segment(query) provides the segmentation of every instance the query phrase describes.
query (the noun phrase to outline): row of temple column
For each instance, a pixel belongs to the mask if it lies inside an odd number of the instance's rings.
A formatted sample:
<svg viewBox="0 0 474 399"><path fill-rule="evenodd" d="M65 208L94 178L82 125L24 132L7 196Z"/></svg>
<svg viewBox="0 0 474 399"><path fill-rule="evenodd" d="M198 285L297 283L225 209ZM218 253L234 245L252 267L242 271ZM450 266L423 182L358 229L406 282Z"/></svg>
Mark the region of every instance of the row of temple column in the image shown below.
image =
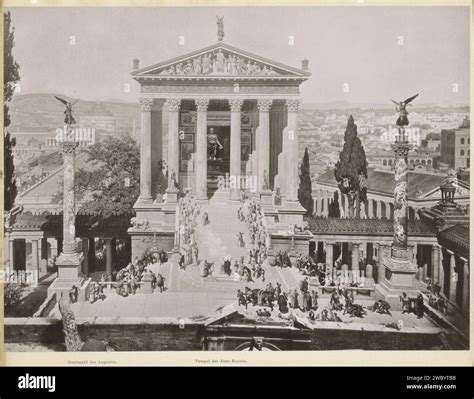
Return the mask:
<svg viewBox="0 0 474 399"><path fill-rule="evenodd" d="M468 261L466 258L458 256L451 250L445 250L447 259L446 260L449 266L449 287L443 289L451 303L457 303L463 311L467 311L469 308L469 266ZM460 302L458 299L458 290L461 289ZM445 279L444 277L440 277L443 287ZM443 267L439 268L444 271Z"/></svg>
<svg viewBox="0 0 474 399"><path fill-rule="evenodd" d="M48 273L48 266L52 266L53 260L62 252L62 239L52 238L40 237L36 238L19 239L11 238L8 239L8 251L5 258L9 260L8 266L16 270L24 267L28 270L37 271L40 277ZM82 252L84 256L82 267L82 273L87 276L95 266L96 255L95 238L81 238L82 248ZM114 271L114 265L116 250L116 238L105 238L105 273L109 275ZM24 252L24 258L20 259L16 259L15 252L15 243L19 241L24 241L25 245ZM27 262L26 245L31 246L30 258L32 263ZM21 264L24 260L25 264Z"/></svg>
<svg viewBox="0 0 474 399"><path fill-rule="evenodd" d="M452 250L443 249L439 244L434 244L430 245L414 245L413 259L418 261L419 271L417 277L419 281L426 282L429 277L434 285L436 282L441 288L441 292L445 294L449 300L453 305L457 303L463 312L467 312L469 308L469 267L468 260L455 254ZM356 242L346 243L326 240L317 242L317 248L321 249L325 254L324 260L331 274L336 260L334 257L335 252L334 247L336 245L340 246L342 263L346 261L351 270L356 273L359 269L359 262L363 257L369 265L373 259L380 259L380 255L384 250L389 251L391 247L390 243L381 243L377 244L365 242ZM445 286L447 280L444 275L444 270L443 261L445 262L449 271L449 285ZM383 273L379 273L379 279L384 278ZM351 253L349 258L349 243L351 247ZM462 293L457 293L460 288ZM441 259L443 253L444 259Z"/></svg>
<svg viewBox="0 0 474 399"><path fill-rule="evenodd" d="M361 218L378 219L392 219L394 210L393 203L386 201L368 198L367 203L361 203ZM316 217L329 217L329 209L334 203L334 192L319 190L316 196L313 196L313 212ZM349 217L349 203L345 195L341 197L339 194L338 204L340 217ZM418 219L419 217L415 209L410 207L409 219Z"/></svg>
<svg viewBox="0 0 474 399"><path fill-rule="evenodd" d="M281 194L289 201L297 201L298 181L298 136L297 131L299 99L287 99L286 103L288 115L287 125L282 134L282 152L279 157L277 179ZM207 200L207 114L210 98L196 98L195 103L197 113L194 167L195 179L195 195L198 200ZM256 147L254 155L257 159L257 182L259 191L264 190L265 174L268 178L270 167L270 110L274 100L265 98L256 100L259 113L259 124L256 130ZM141 98L140 102L141 108L141 151L140 196L143 201L152 201L152 183L151 158L152 144L151 112L153 105L153 99ZM174 176L175 180L179 183L179 113L182 99L172 98L165 101L168 114L168 176ZM241 156L241 112L244 101L241 97L228 100L230 107L230 175L238 178L242 175ZM240 189L230 189L230 200L240 200Z"/></svg>

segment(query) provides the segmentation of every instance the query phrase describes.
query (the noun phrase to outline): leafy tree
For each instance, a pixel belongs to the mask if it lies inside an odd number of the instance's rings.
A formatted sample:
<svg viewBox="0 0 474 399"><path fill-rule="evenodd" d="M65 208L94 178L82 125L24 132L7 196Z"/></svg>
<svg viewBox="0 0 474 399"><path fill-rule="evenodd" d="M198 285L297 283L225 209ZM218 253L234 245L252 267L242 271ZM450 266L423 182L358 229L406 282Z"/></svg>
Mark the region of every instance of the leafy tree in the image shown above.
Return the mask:
<svg viewBox="0 0 474 399"><path fill-rule="evenodd" d="M9 105L14 93L16 85L20 78L19 73L19 66L13 58L14 36L14 29L11 25L11 17L9 11L4 14L4 129L10 125L11 121L9 111ZM6 211L10 210L13 206L17 191L16 183L14 175L13 152L13 148L16 144L15 139L11 137L10 133L5 130L4 144L4 207Z"/></svg>
<svg viewBox="0 0 474 399"><path fill-rule="evenodd" d="M139 148L133 138L126 136L122 137L110 137L103 141L92 145L85 150L88 158L87 162L91 166L87 169L80 169L76 171L75 183L76 189L76 199L84 201L79 212L85 212L95 215L101 219L105 219L113 215L122 214L129 214L133 212L133 206L139 196L140 166L140 157ZM61 189L56 195L53 201L60 202L63 194L61 181Z"/></svg>
<svg viewBox="0 0 474 399"><path fill-rule="evenodd" d="M298 190L298 199L301 204L306 210L309 217L313 214L312 182L311 184L310 168L308 148L305 148L303 159L300 168L300 182Z"/></svg>
<svg viewBox="0 0 474 399"><path fill-rule="evenodd" d="M14 310L14 309L21 301L23 294L23 289L22 284L9 282L4 284L4 302L5 312L8 313Z"/></svg>
<svg viewBox="0 0 474 399"><path fill-rule="evenodd" d="M366 202L366 193L365 180L367 177L367 163L364 149L360 140L357 135L357 126L354 122L352 115L350 115L345 132L343 149L340 154L338 162L337 161L334 174L342 195L347 195L349 203L349 218L360 217L360 202Z"/></svg>

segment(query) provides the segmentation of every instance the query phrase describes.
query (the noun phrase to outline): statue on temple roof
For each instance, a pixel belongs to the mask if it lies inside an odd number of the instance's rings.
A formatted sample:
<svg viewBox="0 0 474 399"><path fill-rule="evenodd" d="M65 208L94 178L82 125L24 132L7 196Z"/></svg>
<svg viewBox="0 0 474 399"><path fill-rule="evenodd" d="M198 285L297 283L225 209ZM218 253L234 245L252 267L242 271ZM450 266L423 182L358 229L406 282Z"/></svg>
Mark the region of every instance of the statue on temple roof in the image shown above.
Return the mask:
<svg viewBox="0 0 474 399"><path fill-rule="evenodd" d="M225 35L224 32L224 27L223 22L224 16L220 17L216 16L217 20L218 32L217 31L218 41L222 41Z"/></svg>

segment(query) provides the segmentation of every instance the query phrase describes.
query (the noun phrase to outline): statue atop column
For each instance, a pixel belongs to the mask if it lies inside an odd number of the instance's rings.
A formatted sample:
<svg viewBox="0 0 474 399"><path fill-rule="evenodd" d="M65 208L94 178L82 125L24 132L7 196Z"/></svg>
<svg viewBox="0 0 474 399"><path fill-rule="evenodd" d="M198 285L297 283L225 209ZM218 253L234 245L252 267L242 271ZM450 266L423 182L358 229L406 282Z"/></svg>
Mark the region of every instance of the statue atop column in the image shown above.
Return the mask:
<svg viewBox="0 0 474 399"><path fill-rule="evenodd" d="M76 123L76 121L73 116L73 106L80 100L77 100L72 103L66 100L56 96L54 96L56 99L63 103L66 107L65 112L64 110L65 118L64 122L68 125L72 125Z"/></svg>
<svg viewBox="0 0 474 399"><path fill-rule="evenodd" d="M224 16L220 17L216 16L217 20L216 22L218 27L218 33L217 31L218 41L222 41L225 35L224 32L224 26L223 22Z"/></svg>
<svg viewBox="0 0 474 399"><path fill-rule="evenodd" d="M208 159L216 160L218 158L219 152L218 150L222 150L223 146L219 141L217 136L214 132L214 128L210 128L210 129L207 136L208 148Z"/></svg>
<svg viewBox="0 0 474 399"><path fill-rule="evenodd" d="M403 101L398 102L393 100L391 100L396 106L396 110L399 114L399 116L396 122L396 125L403 128L403 126L407 126L409 124L408 115L406 108L418 95L418 94L415 95L411 97L410 97Z"/></svg>
<svg viewBox="0 0 474 399"><path fill-rule="evenodd" d="M401 310L400 296L405 294L413 296L419 295L419 287L415 281L415 277L418 272L417 264L413 256L413 244L408 245L408 154L413 147L405 133L405 128L409 123L407 115L406 106L418 96L418 94L398 103L392 100L397 106L398 118L396 122L399 134L391 146L395 156L395 162L394 179L395 183L394 194L393 239L390 253L381 253L379 268L381 278L377 281L375 296L384 298L394 310Z"/></svg>

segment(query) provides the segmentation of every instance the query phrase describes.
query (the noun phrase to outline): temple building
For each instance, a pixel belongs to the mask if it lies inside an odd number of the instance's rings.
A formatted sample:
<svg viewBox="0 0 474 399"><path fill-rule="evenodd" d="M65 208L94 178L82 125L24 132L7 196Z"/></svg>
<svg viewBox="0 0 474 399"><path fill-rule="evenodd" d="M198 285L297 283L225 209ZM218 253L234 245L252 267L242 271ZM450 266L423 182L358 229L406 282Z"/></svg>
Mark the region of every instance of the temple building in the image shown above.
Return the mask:
<svg viewBox="0 0 474 399"><path fill-rule="evenodd" d="M304 210L298 202L298 130L299 86L310 77L306 60L301 70L247 52L218 41L213 45L176 58L143 68L139 68L139 60L134 60L133 78L140 84L141 128L141 154L140 197L134 207L137 214L136 224L130 230L134 256L139 255L147 248L146 238L158 233L163 244L169 251L173 245L177 193L191 189L199 201L208 201L217 188L217 176L227 176L229 183L224 197L232 201L240 200L241 188L248 188L249 178L256 178L255 191L268 197L266 213L272 223L296 223L301 221ZM282 198L281 205L274 205L272 189ZM139 227L144 219L148 221L146 229ZM160 168L164 160L166 172ZM162 178L167 171L168 182Z"/></svg>

